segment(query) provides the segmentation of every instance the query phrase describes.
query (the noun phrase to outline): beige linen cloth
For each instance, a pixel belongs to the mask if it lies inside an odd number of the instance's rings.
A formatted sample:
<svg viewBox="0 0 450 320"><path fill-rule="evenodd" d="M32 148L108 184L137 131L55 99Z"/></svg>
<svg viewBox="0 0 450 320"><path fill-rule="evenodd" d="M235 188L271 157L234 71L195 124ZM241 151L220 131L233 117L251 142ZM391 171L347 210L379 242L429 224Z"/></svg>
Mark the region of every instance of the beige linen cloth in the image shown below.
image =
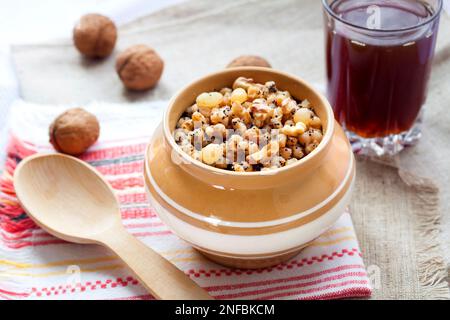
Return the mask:
<svg viewBox="0 0 450 320"><path fill-rule="evenodd" d="M166 61L164 74L156 89L145 93L130 93L124 90L114 70L114 56L102 61L86 61L76 52L69 38L53 43L13 47L13 54L24 100L49 104L77 103L81 104L96 100L115 102L138 101L169 98L177 90L196 78L222 68L233 58L241 54L259 54L265 57L277 68L297 75L313 83L324 83L324 55L321 0L285 0L281 1L261 0L211 1L201 0L186 2L143 18L121 28L116 53L132 44L145 43L155 48ZM441 20L439 40L425 117L424 135L418 146L408 149L398 157L379 163L359 159L357 167L357 182L351 206L353 218L366 264L374 286L373 298L394 299L450 299L445 259L450 247L450 111L450 21L444 15Z"/></svg>

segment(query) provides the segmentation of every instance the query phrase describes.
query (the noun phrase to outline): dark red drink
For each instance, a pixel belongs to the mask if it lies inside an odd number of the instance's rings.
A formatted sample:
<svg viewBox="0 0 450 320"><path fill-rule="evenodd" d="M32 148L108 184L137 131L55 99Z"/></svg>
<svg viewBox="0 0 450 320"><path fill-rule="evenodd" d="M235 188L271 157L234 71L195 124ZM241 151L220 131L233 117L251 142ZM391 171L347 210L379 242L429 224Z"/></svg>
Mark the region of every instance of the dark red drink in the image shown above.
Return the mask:
<svg viewBox="0 0 450 320"><path fill-rule="evenodd" d="M421 108L425 101L437 34L438 18L429 22L435 13L430 5L422 1L406 0L387 1L335 0L328 5L337 17L326 16L327 29L326 34L328 97L334 109L336 118L347 130L365 138L383 137L394 134L399 134L410 130L418 116ZM374 29L368 28L368 18L377 21L372 15L379 14L378 26ZM377 5L375 9L368 7Z"/></svg>

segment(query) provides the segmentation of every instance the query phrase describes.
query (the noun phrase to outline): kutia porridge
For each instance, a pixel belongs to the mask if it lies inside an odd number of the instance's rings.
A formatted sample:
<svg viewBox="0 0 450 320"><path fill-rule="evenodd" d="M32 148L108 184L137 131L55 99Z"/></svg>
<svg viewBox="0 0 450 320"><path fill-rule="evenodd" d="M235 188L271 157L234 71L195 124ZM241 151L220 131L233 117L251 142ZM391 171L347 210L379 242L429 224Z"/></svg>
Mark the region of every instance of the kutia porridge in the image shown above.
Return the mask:
<svg viewBox="0 0 450 320"><path fill-rule="evenodd" d="M223 169L241 172L248 172L275 169L292 164L306 156L316 148L323 138L322 123L320 118L315 114L314 109L308 100L298 101L294 99L288 91L279 90L274 81L269 81L264 84L256 83L251 79L240 77L235 80L231 88L226 87L217 92L202 93L196 99L196 103L186 109L178 121L174 133L174 139L184 152L196 159L208 165Z"/></svg>

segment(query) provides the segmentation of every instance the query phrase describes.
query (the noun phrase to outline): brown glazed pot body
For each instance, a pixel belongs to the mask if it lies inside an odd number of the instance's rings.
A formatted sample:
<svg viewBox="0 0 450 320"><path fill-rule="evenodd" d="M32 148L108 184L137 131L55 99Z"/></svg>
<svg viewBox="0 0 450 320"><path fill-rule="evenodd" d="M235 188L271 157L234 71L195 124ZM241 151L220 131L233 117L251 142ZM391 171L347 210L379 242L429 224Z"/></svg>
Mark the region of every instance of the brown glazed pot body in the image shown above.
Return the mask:
<svg viewBox="0 0 450 320"><path fill-rule="evenodd" d="M156 129L146 153L144 176L150 201L160 216L175 233L201 251L209 258L224 265L243 268L258 268L276 264L291 257L332 225L344 211L349 199L355 174L354 159L349 143L341 127L335 122L331 106L323 96L301 79L272 69L253 67L243 67L224 70L204 77L187 86L172 98L167 109L161 126ZM177 121L186 108L194 102L198 94L215 90L228 86L239 76L251 78L260 83L272 80L276 82L278 88L289 91L297 100L308 99L323 122L324 138L315 151L293 165L269 171L243 173L223 170L206 165L185 154L171 137Z"/></svg>

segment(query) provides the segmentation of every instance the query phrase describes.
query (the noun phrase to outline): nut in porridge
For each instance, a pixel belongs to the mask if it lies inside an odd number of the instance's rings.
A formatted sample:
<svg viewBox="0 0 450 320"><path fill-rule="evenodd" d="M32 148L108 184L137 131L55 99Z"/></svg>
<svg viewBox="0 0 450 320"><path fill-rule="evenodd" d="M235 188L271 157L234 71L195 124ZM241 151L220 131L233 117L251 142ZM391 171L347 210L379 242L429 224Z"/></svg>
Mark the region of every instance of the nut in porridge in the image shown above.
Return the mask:
<svg viewBox="0 0 450 320"><path fill-rule="evenodd" d="M287 91L278 90L274 81L269 81L264 84L257 83L248 78L240 77L234 81L232 88L223 88L218 91L201 93L196 99L195 104L188 106L177 123L174 133L175 142L180 146L182 150L197 160L220 169L242 172L262 171L284 167L295 163L312 152L321 143L323 136L322 123L308 100L297 100Z"/></svg>

